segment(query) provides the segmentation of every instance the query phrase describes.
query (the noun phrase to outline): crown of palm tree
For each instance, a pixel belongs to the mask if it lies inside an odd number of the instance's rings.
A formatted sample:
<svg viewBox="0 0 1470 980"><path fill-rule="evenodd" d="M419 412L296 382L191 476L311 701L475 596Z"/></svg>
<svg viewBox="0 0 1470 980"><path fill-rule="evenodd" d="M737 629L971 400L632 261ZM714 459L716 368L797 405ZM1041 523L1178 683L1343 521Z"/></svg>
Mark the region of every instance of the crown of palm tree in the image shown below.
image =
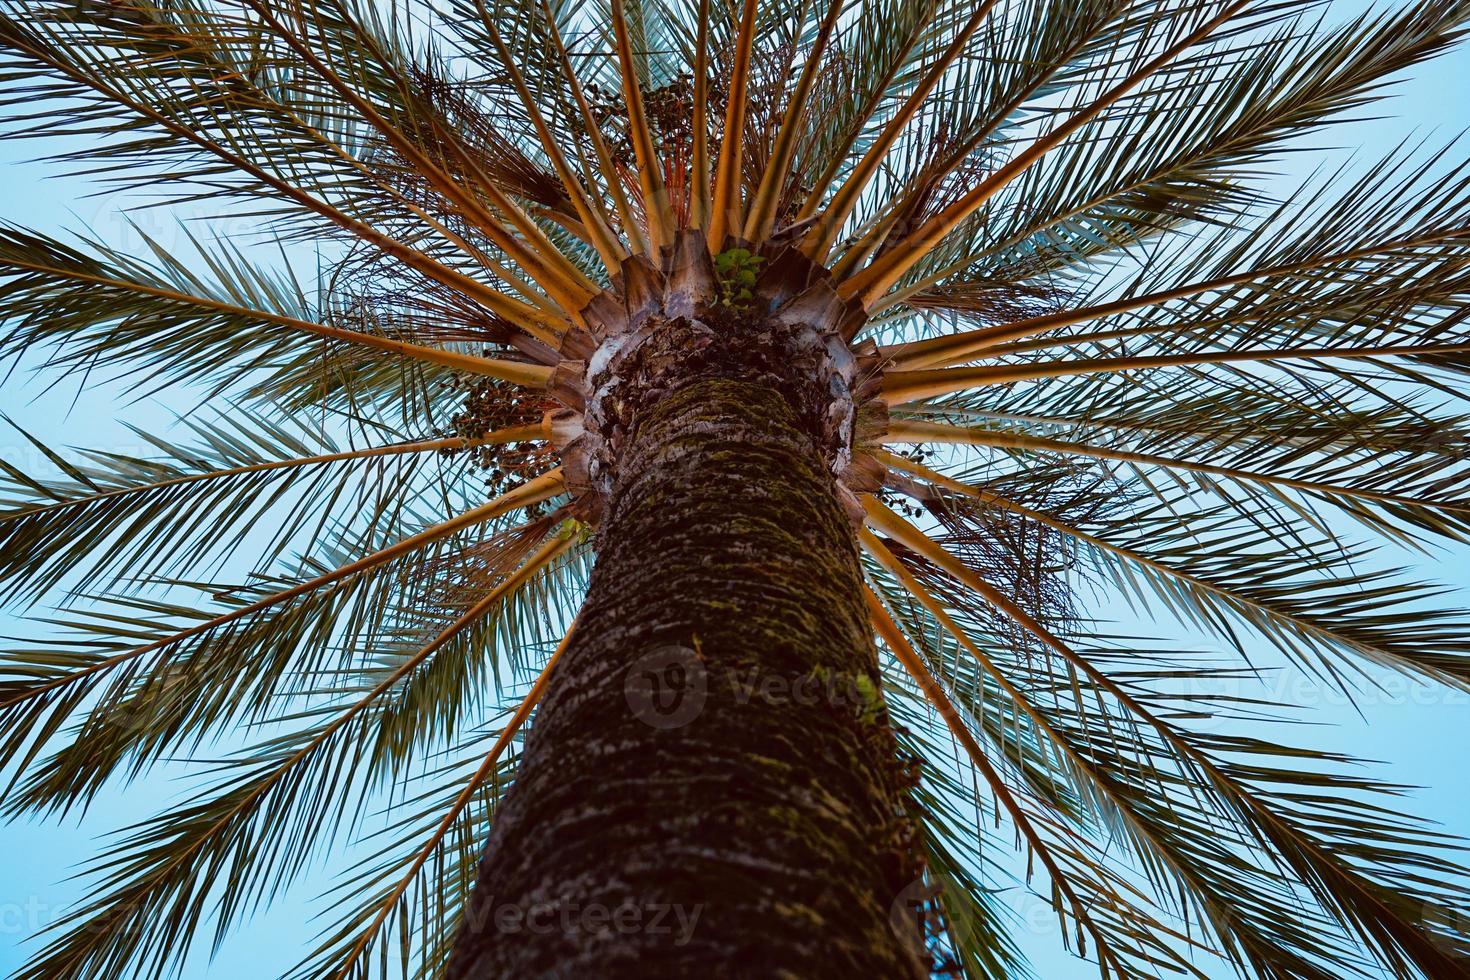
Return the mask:
<svg viewBox="0 0 1470 980"><path fill-rule="evenodd" d="M42 445L52 475L1 465L0 588L13 605L63 599L51 638L8 651L0 668L0 750L9 816L84 809L103 787L257 730L248 746L214 763L197 797L130 830L98 866L91 894L20 974L22 978L163 976L210 922L225 930L310 867L338 836L382 817L362 863L329 897L338 914L299 976L435 975L442 968L490 817L516 768L515 747L585 588L632 355L657 326L697 308L729 327L779 323L831 399L813 408L868 564L869 607L903 749L917 757L940 959L965 976L1014 976L1024 968L1003 916L1007 869L984 849L1013 839L1079 951L1115 978L1191 972L1202 949L1257 977L1462 977L1470 939L1453 927L1470 897L1440 838L1384 801L1397 789L1346 772L1342 758L1196 722L1271 707L1232 690L1243 667L1096 638L1078 591L1092 580L1240 651L1271 643L1297 667L1343 687L1393 670L1439 686L1470 687L1470 635L1438 591L1364 561L1372 546L1464 541L1470 526L1458 391L1470 364L1470 171L1458 149L1404 152L1273 199L1270 162L1381 97L1385 80L1460 40L1470 3L1426 0L1335 26L1299 0L722 0L3 0L0 24L7 133L77 140L60 158L99 180L222 220L217 234L143 235L148 254L0 227L0 351L60 374L125 376L140 386L201 385L227 409L189 417L185 440L149 435L147 459L94 450L78 462ZM305 247L330 257L311 284L289 271ZM251 572L239 582L208 580L244 548Z"/></svg>

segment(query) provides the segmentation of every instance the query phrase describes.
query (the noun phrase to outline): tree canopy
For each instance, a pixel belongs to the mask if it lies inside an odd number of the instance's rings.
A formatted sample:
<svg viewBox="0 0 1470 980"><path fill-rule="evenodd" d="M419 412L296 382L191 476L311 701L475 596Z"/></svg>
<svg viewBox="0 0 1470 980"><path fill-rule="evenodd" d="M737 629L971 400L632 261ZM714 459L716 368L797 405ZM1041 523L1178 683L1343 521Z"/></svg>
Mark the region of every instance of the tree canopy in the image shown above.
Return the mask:
<svg viewBox="0 0 1470 980"><path fill-rule="evenodd" d="M1396 808L1400 788L1361 774L1347 758L1258 734L1257 717L1286 707L1249 693L1262 650L1347 693L1394 672L1449 689L1470 689L1470 622L1445 588L1386 567L1382 554L1463 544L1470 533L1464 379L1470 368L1470 171L1461 142L1406 147L1279 195L1272 169L1377 108L1392 79L1462 40L1470 2L1418 0L1349 19L1297 0L0 0L0 106L7 138L55 138L63 165L186 221L136 255L83 230L68 238L0 225L0 355L58 378L208 392L208 402L138 456L43 446L35 471L0 461L0 596L17 610L48 604L44 631L0 655L0 767L6 816L83 812L99 791L182 757L201 768L198 795L123 834L94 869L89 900L55 928L22 977L158 977L301 877L340 839L368 831L362 863L327 896L333 917L298 977L432 976L443 965L496 802L514 776L518 735L574 616L597 543L580 476L564 466L602 301L636 302L642 271L698 244L732 309L798 261L825 268L854 368L853 488L889 702L920 772L938 960L968 977L1011 977L1026 970L1004 910L1018 883L1050 901L1073 948L1111 978L1199 975L1212 954L1252 978L1465 976L1470 893L1447 839ZM1110 634L1091 611L1100 592L1222 645L1225 660Z"/></svg>

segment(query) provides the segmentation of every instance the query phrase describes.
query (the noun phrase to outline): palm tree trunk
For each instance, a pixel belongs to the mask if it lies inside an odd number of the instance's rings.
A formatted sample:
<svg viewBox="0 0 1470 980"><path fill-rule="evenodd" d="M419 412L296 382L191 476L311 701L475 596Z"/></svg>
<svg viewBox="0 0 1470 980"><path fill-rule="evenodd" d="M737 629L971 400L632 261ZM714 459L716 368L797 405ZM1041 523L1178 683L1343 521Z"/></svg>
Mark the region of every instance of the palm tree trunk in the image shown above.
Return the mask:
<svg viewBox="0 0 1470 980"><path fill-rule="evenodd" d="M499 812L449 971L450 978L763 976L904 978L926 975L922 954L895 903L923 869L905 781L882 700L852 530L827 465L784 395L766 383L705 375L654 400L629 436L597 536L598 560L575 637L556 667L527 741L519 776Z"/></svg>

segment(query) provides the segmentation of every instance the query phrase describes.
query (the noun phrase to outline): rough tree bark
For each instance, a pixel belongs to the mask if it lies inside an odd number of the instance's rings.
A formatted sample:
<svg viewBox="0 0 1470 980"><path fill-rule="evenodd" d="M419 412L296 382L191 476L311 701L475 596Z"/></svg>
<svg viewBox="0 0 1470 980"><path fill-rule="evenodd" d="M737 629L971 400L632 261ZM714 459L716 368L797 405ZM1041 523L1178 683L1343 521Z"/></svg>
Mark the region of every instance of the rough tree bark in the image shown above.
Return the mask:
<svg viewBox="0 0 1470 980"><path fill-rule="evenodd" d="M760 371L724 369L708 357L638 410L630 424L596 538L598 561L574 639L557 666L530 731L517 780L499 811L448 973L453 980L546 977L915 977L927 974L897 902L922 869L904 773L881 696L850 519L839 503L829 465L794 399Z"/></svg>

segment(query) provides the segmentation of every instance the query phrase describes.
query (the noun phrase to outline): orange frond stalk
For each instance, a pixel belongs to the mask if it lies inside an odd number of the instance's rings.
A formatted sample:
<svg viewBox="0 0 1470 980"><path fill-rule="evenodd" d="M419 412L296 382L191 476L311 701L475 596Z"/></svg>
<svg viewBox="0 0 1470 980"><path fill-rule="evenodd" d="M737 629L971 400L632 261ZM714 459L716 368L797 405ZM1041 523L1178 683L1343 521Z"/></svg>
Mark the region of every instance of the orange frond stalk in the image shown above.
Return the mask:
<svg viewBox="0 0 1470 980"><path fill-rule="evenodd" d="M700 0L694 69L692 118L693 140L690 174L689 209L689 228L708 228L711 204L711 183L708 128L708 85L710 0Z"/></svg>
<svg viewBox="0 0 1470 980"><path fill-rule="evenodd" d="M754 40L758 0L744 0L743 13L736 42L734 62L730 74L730 89L719 155L716 165L713 192L706 236L710 253L722 251L727 235L740 233L744 224L741 195L744 157L744 135L751 56Z"/></svg>
<svg viewBox="0 0 1470 980"><path fill-rule="evenodd" d="M414 879L431 858L434 852L483 784L495 771L501 756L544 694L554 667L569 645L576 626L574 621L565 636L548 659L537 679L497 737L481 765L468 781L398 883L382 900L377 914L364 930L361 937L344 960L339 971L333 975L334 980L344 980L371 943L372 937L392 913L394 908L411 886Z"/></svg>
<svg viewBox="0 0 1470 980"><path fill-rule="evenodd" d="M612 0L612 17L630 133L636 158L651 251L656 256L659 249L672 243L674 238L673 218L663 176L663 166L654 146L643 102L636 61L629 36L623 0Z"/></svg>
<svg viewBox="0 0 1470 980"><path fill-rule="evenodd" d="M942 443L975 445L989 448L1056 453L1190 471L1241 481L1261 483L1286 487L1304 492L1378 501L1383 503L1432 508L1453 512L1470 513L1470 504L1427 500L1398 494L1384 493L1316 481L1302 480L1171 457L1109 449L1063 440L909 420L892 422L883 442L893 444Z"/></svg>
<svg viewBox="0 0 1470 980"><path fill-rule="evenodd" d="M884 377L883 399L890 405L898 405L972 388L1057 377L1227 363L1263 363L1287 360L1321 360L1390 357L1441 356L1470 352L1470 343L1449 344L1389 345L1377 347L1342 347L1232 350L1192 354L1040 361L1022 364L891 372Z"/></svg>
<svg viewBox="0 0 1470 980"><path fill-rule="evenodd" d="M844 6L843 0L828 0L829 5L795 88L791 94L761 182L753 199L751 210L744 227L743 238L753 242L762 242L772 235L782 194L786 186L809 105L809 97L828 44ZM701 37L707 29L701 21Z"/></svg>
<svg viewBox="0 0 1470 980"><path fill-rule="evenodd" d="M580 81L572 64L548 0L541 0L541 6L562 72L577 105L582 125L593 147L602 179L613 202L619 222L632 250L639 253L648 253L648 242L644 231L635 216L623 190L617 167Z"/></svg>
<svg viewBox="0 0 1470 980"><path fill-rule="evenodd" d="M1127 297L1106 303L1032 317L1014 322L892 346L884 349L896 365L907 368L951 366L970 360L992 347L1026 338L1048 331L1193 296L1314 269L1467 238L1470 234L1470 228L1460 227L1425 235L1379 243L1372 246L1244 272L1188 284L1134 297ZM926 280L884 298L875 309L886 309L936 283Z"/></svg>
<svg viewBox="0 0 1470 980"><path fill-rule="evenodd" d="M869 308L901 279L905 273L926 256L950 233L1012 181L1054 149L1188 49L1199 43L1250 5L1254 0L1237 0L1220 13L1151 60L1087 107L1073 114L955 202L926 222L866 268L841 284L839 291L844 298L857 300Z"/></svg>
<svg viewBox="0 0 1470 980"><path fill-rule="evenodd" d="M561 469L557 467L486 503L401 540L372 554L239 608L165 637L115 655L41 685L30 687L0 702L1 710L148 654L213 630L387 563L452 534L519 509L548 500L565 490Z"/></svg>
<svg viewBox="0 0 1470 980"><path fill-rule="evenodd" d="M856 206L862 193L903 131L918 113L930 94L966 47L995 4L997 0L982 0L944 51L915 86L905 103L893 115L833 196L802 244L802 251L817 262L823 260ZM862 250L866 244L860 241L854 247Z"/></svg>
<svg viewBox="0 0 1470 980"><path fill-rule="evenodd" d="M598 253L610 276L618 273L627 254L612 232L600 202L588 196L569 165L560 145L547 124L512 54L503 39L483 0L476 0L482 21L522 104L535 129L542 148L557 174L582 224L587 241ZM555 31L554 20L550 27Z"/></svg>

